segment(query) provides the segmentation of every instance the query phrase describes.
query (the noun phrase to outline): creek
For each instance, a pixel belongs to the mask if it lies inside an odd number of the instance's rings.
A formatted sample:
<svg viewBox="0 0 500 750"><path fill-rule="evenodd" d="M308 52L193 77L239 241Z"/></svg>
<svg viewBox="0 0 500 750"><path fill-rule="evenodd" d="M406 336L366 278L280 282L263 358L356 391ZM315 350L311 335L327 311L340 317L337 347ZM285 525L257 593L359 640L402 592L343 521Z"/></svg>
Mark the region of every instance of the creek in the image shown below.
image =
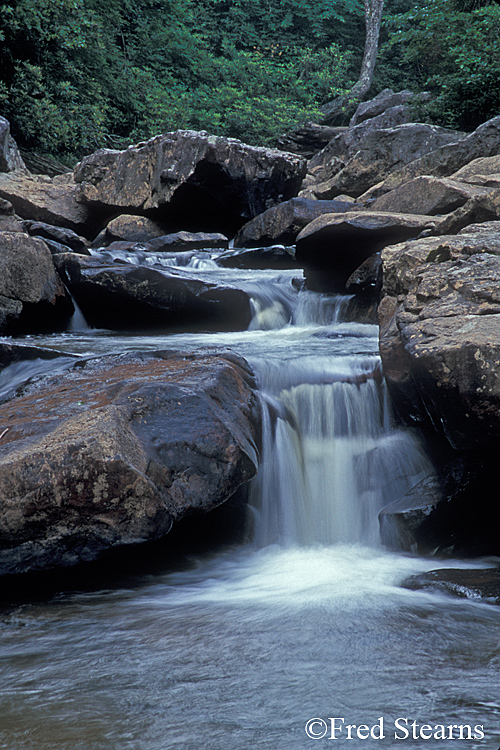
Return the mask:
<svg viewBox="0 0 500 750"><path fill-rule="evenodd" d="M249 488L249 534L245 543L195 557L181 569L152 570L124 578L116 587L63 592L44 600L7 606L1 612L0 749L5 750L294 750L331 746L332 717L371 728L384 719L384 736L335 734L348 748L419 747L438 750L451 744L435 734L435 726L470 725L472 734L465 747L497 750L500 740L500 610L485 604L399 588L404 577L441 566L439 561L391 552L379 546L377 513L433 469L416 435L395 425L380 370L376 326L343 322L346 299L296 291L291 282L295 272L225 270L217 266L209 252L182 256L190 271L215 279L232 280L252 296L255 314L249 330L235 333L189 333L164 336L131 336L88 330L80 317L65 335L25 336L24 342L82 356L137 350L229 348L248 359L256 374L263 411L262 467ZM1 373L0 392L4 397L28 377L39 377L71 362L66 358L18 363ZM411 723L432 726L430 739L412 739ZM443 567L481 567L485 562L444 561ZM315 745L304 729L313 717L322 720L308 728L319 736ZM394 731L397 718L410 730ZM148 263L152 259L134 257L121 260ZM164 254L163 265L179 262ZM481 724L484 739L473 729Z"/></svg>

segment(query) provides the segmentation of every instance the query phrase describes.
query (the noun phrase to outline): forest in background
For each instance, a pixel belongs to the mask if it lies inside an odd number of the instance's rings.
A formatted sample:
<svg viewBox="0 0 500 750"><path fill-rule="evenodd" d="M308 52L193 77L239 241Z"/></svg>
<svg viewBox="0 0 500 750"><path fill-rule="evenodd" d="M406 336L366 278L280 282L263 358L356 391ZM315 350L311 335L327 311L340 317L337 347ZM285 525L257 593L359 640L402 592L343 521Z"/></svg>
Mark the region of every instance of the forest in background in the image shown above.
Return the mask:
<svg viewBox="0 0 500 750"><path fill-rule="evenodd" d="M235 137L256 145L274 145L280 135L308 120L321 121L319 106L349 90L357 78L364 45L364 21L362 0L106 0L9 0L0 5L0 113L10 120L12 133L21 147L60 158L69 164L100 147L122 147L162 132L186 128ZM370 96L387 87L431 92L432 99L421 119L467 131L500 112L500 0L386 0L377 65Z"/></svg>

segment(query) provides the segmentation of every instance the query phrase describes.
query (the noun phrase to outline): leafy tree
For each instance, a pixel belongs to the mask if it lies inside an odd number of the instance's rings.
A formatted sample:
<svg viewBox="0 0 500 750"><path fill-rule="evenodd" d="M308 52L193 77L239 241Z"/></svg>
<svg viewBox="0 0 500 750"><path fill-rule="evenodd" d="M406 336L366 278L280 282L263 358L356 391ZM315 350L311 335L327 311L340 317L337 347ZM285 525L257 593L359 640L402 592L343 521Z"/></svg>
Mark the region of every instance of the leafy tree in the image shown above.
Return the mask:
<svg viewBox="0 0 500 750"><path fill-rule="evenodd" d="M500 4L495 0L431 0L404 13L395 15L389 20L391 35L383 53L385 58L395 55L408 79L413 81L417 88L429 90L434 96L426 114L433 120L443 125L470 130L489 118L500 113Z"/></svg>

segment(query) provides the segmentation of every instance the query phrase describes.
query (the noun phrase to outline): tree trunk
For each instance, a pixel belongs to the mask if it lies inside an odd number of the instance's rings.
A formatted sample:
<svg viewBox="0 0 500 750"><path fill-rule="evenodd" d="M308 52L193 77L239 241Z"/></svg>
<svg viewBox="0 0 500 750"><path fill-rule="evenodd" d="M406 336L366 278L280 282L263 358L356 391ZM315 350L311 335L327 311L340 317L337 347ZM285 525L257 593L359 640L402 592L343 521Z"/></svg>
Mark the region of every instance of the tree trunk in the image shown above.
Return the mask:
<svg viewBox="0 0 500 750"><path fill-rule="evenodd" d="M380 27L384 4L384 0L364 0L365 14L365 45L359 78L351 90L341 97L327 103L320 108L324 116L321 124L332 124L338 116L349 113L362 99L370 88L377 57Z"/></svg>

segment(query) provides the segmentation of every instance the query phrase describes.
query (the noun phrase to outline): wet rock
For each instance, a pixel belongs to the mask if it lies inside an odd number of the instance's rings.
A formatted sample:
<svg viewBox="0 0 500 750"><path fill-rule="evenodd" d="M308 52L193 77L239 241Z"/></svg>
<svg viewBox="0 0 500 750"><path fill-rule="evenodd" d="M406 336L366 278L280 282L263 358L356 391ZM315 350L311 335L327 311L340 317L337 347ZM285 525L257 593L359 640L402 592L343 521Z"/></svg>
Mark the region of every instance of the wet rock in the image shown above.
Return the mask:
<svg viewBox="0 0 500 750"><path fill-rule="evenodd" d="M86 236L93 230L90 224L90 215L88 209L74 198L76 188L71 175L63 175L52 178L44 176L36 176L15 172L13 173L0 173L0 197L9 201L13 206L16 212L21 218L44 222L48 224L71 229L77 233Z"/></svg>
<svg viewBox="0 0 500 750"><path fill-rule="evenodd" d="M342 291L349 276L370 256L388 245L399 242L404 238L414 237L427 228L434 226L435 222L428 217L419 215L361 211L354 211L344 214L328 214L319 217L312 222L299 234L297 241L296 258L305 269L307 279L312 288L319 289L322 284L325 290Z"/></svg>
<svg viewBox="0 0 500 750"><path fill-rule="evenodd" d="M96 559L113 548L126 548L166 536L173 524L188 514L206 512L230 499L240 485L255 475L258 458L255 442L258 426L258 410L251 376L243 360L233 355L187 355L165 352L158 354L110 356L78 364L69 371L27 386L24 394L0 406L0 420L5 430L0 440L0 573L4 575L66 567Z"/></svg>
<svg viewBox="0 0 500 750"><path fill-rule="evenodd" d="M76 300L88 323L93 327L117 330L153 331L222 330L242 330L248 327L251 317L250 301L246 293L229 285L223 286L203 280L199 275L194 277L180 270L116 264L95 257L89 258L73 254L64 254L53 258L64 282Z"/></svg>
<svg viewBox="0 0 500 750"><path fill-rule="evenodd" d="M54 268L50 252L43 241L17 232L0 232L0 331L4 334L13 334L45 332L64 330L73 312L73 305Z"/></svg>
<svg viewBox="0 0 500 750"><path fill-rule="evenodd" d="M166 252L191 250L200 249L224 249L228 247L229 241L227 237L221 233L193 232L180 231L175 233L164 235L150 240L145 244L147 251L158 252Z"/></svg>
<svg viewBox="0 0 500 750"><path fill-rule="evenodd" d="M291 269L300 267L295 258L294 248L279 245L270 247L256 248L224 253L217 258L217 263L223 267L232 268L263 269Z"/></svg>
<svg viewBox="0 0 500 750"><path fill-rule="evenodd" d="M381 196L370 204L370 211L383 211L432 215L448 214L466 203L469 199L489 194L490 189L482 186L476 186L450 179L421 176Z"/></svg>
<svg viewBox="0 0 500 750"><path fill-rule="evenodd" d="M500 605L500 568L474 569L452 569L439 569L412 576L404 580L401 586L411 590L429 590L475 601L479 601L495 605Z"/></svg>
<svg viewBox="0 0 500 750"><path fill-rule="evenodd" d="M425 478L412 488L400 499L385 508L379 513L380 535L382 544L392 550L426 554L434 551L425 536L423 525L427 518L442 500L442 492L436 477L432 476Z"/></svg>
<svg viewBox="0 0 500 750"><path fill-rule="evenodd" d="M293 198L269 209L244 225L235 236L234 243L235 248L254 247L260 247L277 244L293 245L300 231L317 217L327 213L343 213L352 209L352 204L341 201L327 201L302 198Z"/></svg>
<svg viewBox="0 0 500 750"><path fill-rule="evenodd" d="M357 322L378 325L377 312L381 294L383 279L381 258L380 253L375 253L367 258L348 278L345 285L345 292L349 295L354 295L348 306L345 314L346 320L353 320Z"/></svg>
<svg viewBox="0 0 500 750"><path fill-rule="evenodd" d="M75 180L79 185L79 200L90 206L97 206L110 212L122 210L132 213L148 213L149 217L169 224L171 230L208 231L221 231L232 236L242 224L280 201L289 199L297 193L305 173L305 160L295 155L270 149L251 147L235 139L212 136L204 132L178 131L162 135L122 151L101 150L83 159L75 169Z"/></svg>

